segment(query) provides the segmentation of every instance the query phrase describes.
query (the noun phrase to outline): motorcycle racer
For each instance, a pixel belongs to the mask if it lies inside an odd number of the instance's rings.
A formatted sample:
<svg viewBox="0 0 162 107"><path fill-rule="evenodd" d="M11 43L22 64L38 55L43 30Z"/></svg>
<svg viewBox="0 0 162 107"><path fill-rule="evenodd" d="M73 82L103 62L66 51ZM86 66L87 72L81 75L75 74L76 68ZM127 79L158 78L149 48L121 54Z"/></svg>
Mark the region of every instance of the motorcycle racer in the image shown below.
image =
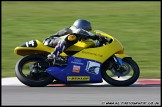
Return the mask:
<svg viewBox="0 0 162 107"><path fill-rule="evenodd" d="M79 41L83 41L85 40L92 39L95 44L95 46L99 46L101 45L100 41L101 42L103 38L102 37L98 35L94 35L94 34L90 32L92 30L91 23L87 20L83 19L79 19L75 21L72 26L69 27L61 30L59 31L55 34L49 37L43 41L44 45L49 45L47 46L55 47L54 51L50 53L47 57L48 60L53 60L54 62L56 58L57 59L60 53L64 52L66 49ZM63 36L65 36L64 38L60 38Z"/></svg>

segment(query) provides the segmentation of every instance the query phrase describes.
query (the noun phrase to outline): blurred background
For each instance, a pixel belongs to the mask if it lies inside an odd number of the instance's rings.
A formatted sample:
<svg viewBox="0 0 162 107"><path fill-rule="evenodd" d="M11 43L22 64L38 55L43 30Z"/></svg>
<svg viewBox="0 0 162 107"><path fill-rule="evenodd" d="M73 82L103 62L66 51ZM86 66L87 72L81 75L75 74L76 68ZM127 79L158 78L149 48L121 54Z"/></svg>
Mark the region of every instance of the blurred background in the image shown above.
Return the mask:
<svg viewBox="0 0 162 107"><path fill-rule="evenodd" d="M80 18L86 19L90 21L94 30L98 29L103 31L113 36L119 40L123 45L125 49L125 53L132 57L137 63L139 66L141 71L140 78L160 78L160 60L160 34L160 25L161 21L160 14L160 1L113 1L90 1L87 2L79 1L26 1L2 1L1 5L1 17L2 25L1 23L2 30L1 45L2 43L1 54L1 71L2 77L15 77L14 69L16 62L22 57L14 54L14 48L27 41L35 39L42 41L49 36L55 33L59 30L66 27L72 25L74 21Z"/></svg>

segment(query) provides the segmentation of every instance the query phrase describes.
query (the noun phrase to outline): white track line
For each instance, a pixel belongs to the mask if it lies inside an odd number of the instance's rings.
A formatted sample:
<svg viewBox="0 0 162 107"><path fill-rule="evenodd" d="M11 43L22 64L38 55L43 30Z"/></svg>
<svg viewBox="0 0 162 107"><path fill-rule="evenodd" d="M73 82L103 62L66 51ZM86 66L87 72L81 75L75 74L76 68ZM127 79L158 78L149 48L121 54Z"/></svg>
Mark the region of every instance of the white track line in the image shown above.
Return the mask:
<svg viewBox="0 0 162 107"><path fill-rule="evenodd" d="M1 82L3 86L26 86L18 80L17 77L11 77L9 78L4 78L0 79L3 81Z"/></svg>

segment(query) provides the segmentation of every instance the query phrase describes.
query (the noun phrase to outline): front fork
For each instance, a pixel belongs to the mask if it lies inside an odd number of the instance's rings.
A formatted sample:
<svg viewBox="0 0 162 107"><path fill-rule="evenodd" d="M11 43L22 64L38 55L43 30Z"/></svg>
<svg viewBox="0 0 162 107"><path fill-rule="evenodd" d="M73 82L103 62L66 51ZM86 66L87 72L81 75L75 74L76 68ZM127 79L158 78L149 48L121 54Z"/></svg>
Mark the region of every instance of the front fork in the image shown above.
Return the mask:
<svg viewBox="0 0 162 107"><path fill-rule="evenodd" d="M122 59L118 57L117 57L114 55L110 58L109 63L109 67L108 68L110 69L115 68L118 72L120 70L122 63Z"/></svg>
<svg viewBox="0 0 162 107"><path fill-rule="evenodd" d="M123 75L123 73L127 70L123 67L123 63L121 58L117 57L114 55L109 59L108 64L108 68L111 72L117 76L118 76L118 78Z"/></svg>

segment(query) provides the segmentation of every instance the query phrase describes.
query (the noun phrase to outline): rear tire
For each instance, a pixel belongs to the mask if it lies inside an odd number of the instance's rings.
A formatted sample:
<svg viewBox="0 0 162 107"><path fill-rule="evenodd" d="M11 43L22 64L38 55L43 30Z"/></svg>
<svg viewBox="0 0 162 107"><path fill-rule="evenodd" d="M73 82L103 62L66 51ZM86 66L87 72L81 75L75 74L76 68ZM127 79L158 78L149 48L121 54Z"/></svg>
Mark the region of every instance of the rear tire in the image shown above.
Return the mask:
<svg viewBox="0 0 162 107"><path fill-rule="evenodd" d="M43 76L45 73L45 78L44 76L42 80L39 80L33 79L26 77L28 76L24 74L23 71L23 66L28 63L34 61L40 61L44 62L46 58L45 56L41 55L37 55L33 54L35 55L29 55L22 58L16 63L15 70L16 75L19 80L24 84L31 87L43 87L51 83L52 83L52 82L54 79L54 77L53 77L46 72L41 72L44 73ZM29 71L31 70L29 69L28 69Z"/></svg>
<svg viewBox="0 0 162 107"><path fill-rule="evenodd" d="M108 66L107 68L106 64L102 66L101 71L102 76L105 81L110 84L114 86L127 86L131 85L135 82L137 82L135 81L139 78L140 72L139 68L137 64L133 59L127 57L123 59L124 62L131 66L132 70L133 70L133 74L132 77L129 78L129 79L122 81L116 80L111 77L108 75L107 75L106 71L108 70Z"/></svg>

